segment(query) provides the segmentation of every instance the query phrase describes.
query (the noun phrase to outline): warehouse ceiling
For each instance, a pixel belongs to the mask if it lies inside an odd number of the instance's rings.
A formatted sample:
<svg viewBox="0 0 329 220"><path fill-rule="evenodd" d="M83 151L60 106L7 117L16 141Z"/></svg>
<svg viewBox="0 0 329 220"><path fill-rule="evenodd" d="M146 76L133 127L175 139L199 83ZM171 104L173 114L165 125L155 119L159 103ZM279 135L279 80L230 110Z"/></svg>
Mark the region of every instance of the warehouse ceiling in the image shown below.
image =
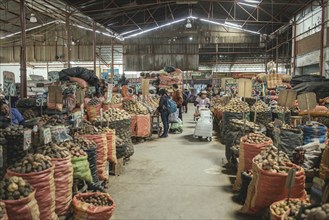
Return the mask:
<svg viewBox="0 0 329 220"><path fill-rule="evenodd" d="M42 25L46 26L51 24L56 20L65 21L66 15L70 14L70 20L75 24L90 28L93 20L97 22L97 29L113 34L120 35L124 37L140 32L159 27L173 21L177 21L191 17L192 29L204 25L201 19L206 19L213 22L217 22L222 24L226 21L237 25L243 29L264 34L269 34L288 23L295 13L313 1L311 0L204 0L189 0L191 1L181 0L174 1L170 0L26 0L26 21L28 29ZM19 33L20 29L19 0L0 0L0 38L16 33ZM37 22L33 23L29 22L32 12L37 16Z"/></svg>

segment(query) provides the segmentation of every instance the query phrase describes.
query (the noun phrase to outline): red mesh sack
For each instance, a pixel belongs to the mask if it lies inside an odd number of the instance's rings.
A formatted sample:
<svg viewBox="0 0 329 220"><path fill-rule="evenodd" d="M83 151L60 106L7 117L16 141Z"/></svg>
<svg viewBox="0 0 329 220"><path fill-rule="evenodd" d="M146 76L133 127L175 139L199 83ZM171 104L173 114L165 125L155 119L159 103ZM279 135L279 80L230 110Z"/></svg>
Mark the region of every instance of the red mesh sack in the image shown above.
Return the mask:
<svg viewBox="0 0 329 220"><path fill-rule="evenodd" d="M97 145L97 173L100 180L104 180L108 179L107 171L106 167L108 154L107 151L108 147L107 144L107 140L106 133L101 133L103 134L97 134L93 135L89 134L83 135L81 136L84 137L89 140L95 141L95 142Z"/></svg>
<svg viewBox="0 0 329 220"><path fill-rule="evenodd" d="M73 175L73 169L71 161L71 156L64 158L52 158L51 160L54 166L55 166L54 171L55 190L56 200L56 214L59 216L64 216L68 213L72 200Z"/></svg>
<svg viewBox="0 0 329 220"><path fill-rule="evenodd" d="M137 115L136 132L136 136L139 137L149 137L150 135L150 131L151 127L150 122L150 115L148 114L146 115Z"/></svg>
<svg viewBox="0 0 329 220"><path fill-rule="evenodd" d="M115 130L109 129L108 128L106 133L107 143L107 148L108 146L107 155L107 160L115 164L117 164L118 160L117 162L116 149L116 139Z"/></svg>
<svg viewBox="0 0 329 220"><path fill-rule="evenodd" d="M284 199L288 194L288 189L285 188L285 184L288 174L275 173L264 170L260 168L257 164L253 162L253 177L250 183L248 188L247 197L244 205L241 210L241 212L253 215L259 215L268 207L273 203L280 200ZM295 183L291 190L291 198L307 199L307 195L305 189L305 173L303 168L298 166L294 164L290 164L291 168L295 167L298 171L296 172Z"/></svg>
<svg viewBox="0 0 329 220"><path fill-rule="evenodd" d="M5 205L4 203L0 202L0 206L2 215L0 216L0 220L8 220L8 216L6 212Z"/></svg>
<svg viewBox="0 0 329 220"><path fill-rule="evenodd" d="M40 218L40 214L39 209L35 196L36 191L35 190L27 197L22 199L16 200L0 200L5 204L5 208L7 212L7 218L2 218L5 220L11 219L20 220L39 220Z"/></svg>
<svg viewBox="0 0 329 220"><path fill-rule="evenodd" d="M102 104L100 103L94 106L92 105L87 105L86 108L87 113L88 117L88 119L91 123L92 122L100 115L100 110L102 106Z"/></svg>
<svg viewBox="0 0 329 220"><path fill-rule="evenodd" d="M137 135L137 115L131 115L131 124L130 128L131 134L132 137L136 137Z"/></svg>
<svg viewBox="0 0 329 220"><path fill-rule="evenodd" d="M45 220L56 220L59 218L55 212L55 194L54 171L54 166L50 168L39 172L35 172L23 174L14 172L8 169L6 175L9 177L16 176L21 177L31 185L36 191L35 198L39 207L40 215L40 219Z"/></svg>
<svg viewBox="0 0 329 220"><path fill-rule="evenodd" d="M240 189L241 183L241 174L243 171L247 171L251 169L252 169L252 162L253 158L269 145L272 144L272 140L269 141L261 144L251 144L245 143L246 136L242 137L240 142L239 157L239 161L238 170L236 175L236 179L233 188L234 191L238 191Z"/></svg>
<svg viewBox="0 0 329 220"><path fill-rule="evenodd" d="M107 193L93 192L91 193L80 193L74 196L73 201L74 212L73 219L76 220L99 220L101 219L105 220L110 219L115 209L115 204L112 198ZM108 199L112 201L113 204L110 206L94 206L94 205L83 202L79 199L83 198L88 197L95 194L100 194L105 195Z"/></svg>

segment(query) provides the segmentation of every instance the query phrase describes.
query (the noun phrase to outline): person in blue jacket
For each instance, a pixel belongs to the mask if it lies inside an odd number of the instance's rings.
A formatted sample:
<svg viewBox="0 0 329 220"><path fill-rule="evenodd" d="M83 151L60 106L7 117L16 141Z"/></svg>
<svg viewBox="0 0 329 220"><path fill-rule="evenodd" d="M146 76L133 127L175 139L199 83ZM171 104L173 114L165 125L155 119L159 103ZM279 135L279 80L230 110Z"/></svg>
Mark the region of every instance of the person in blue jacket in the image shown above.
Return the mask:
<svg viewBox="0 0 329 220"><path fill-rule="evenodd" d="M9 108L9 106L7 103L3 102L1 102L0 111L0 124L2 128L4 128L10 126L10 124L15 125L25 125L25 121L23 117L19 111L15 108ZM10 121L10 114L8 113L11 113L11 124Z"/></svg>
<svg viewBox="0 0 329 220"><path fill-rule="evenodd" d="M160 97L159 105L158 109L157 109L160 114L163 125L163 134L159 137L164 138L168 137L169 127L169 111L167 107L168 107L168 99L170 98L167 94L165 90L166 89L160 89L159 93Z"/></svg>

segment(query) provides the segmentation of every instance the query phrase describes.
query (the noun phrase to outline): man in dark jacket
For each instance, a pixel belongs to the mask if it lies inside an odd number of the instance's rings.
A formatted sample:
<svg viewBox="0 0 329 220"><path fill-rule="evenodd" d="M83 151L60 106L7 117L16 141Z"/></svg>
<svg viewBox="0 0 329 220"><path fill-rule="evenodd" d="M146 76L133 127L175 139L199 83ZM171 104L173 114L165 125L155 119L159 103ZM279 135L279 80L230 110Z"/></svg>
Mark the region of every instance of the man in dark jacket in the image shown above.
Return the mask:
<svg viewBox="0 0 329 220"><path fill-rule="evenodd" d="M160 137L160 138L164 138L168 137L169 127L169 112L167 106L168 108L168 101L169 97L166 92L165 89L161 89L159 92L160 98L158 110L159 114L160 113L163 126L163 133Z"/></svg>
<svg viewBox="0 0 329 220"><path fill-rule="evenodd" d="M173 93L172 97L173 101L175 101L176 102L179 113L179 117L182 121L182 105L184 100L183 99L182 91L179 88L177 84L173 84Z"/></svg>

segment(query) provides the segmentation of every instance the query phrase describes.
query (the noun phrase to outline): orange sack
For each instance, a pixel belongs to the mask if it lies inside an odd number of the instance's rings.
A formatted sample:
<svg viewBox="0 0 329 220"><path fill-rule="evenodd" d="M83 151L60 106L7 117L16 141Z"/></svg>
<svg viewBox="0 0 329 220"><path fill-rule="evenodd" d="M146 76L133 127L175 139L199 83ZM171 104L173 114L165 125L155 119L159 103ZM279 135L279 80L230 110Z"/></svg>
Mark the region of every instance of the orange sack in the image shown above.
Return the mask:
<svg viewBox="0 0 329 220"><path fill-rule="evenodd" d="M261 144L251 144L245 143L246 136L245 136L243 137L242 137L240 142L239 157L239 161L238 170L236 175L236 179L233 188L234 191L238 191L240 189L241 183L241 174L243 171L247 171L252 169L252 162L253 158L269 145L272 144L272 140L269 141Z"/></svg>
<svg viewBox="0 0 329 220"><path fill-rule="evenodd" d="M8 218L4 218L4 220L8 219L23 220L39 220L40 218L40 214L39 209L35 196L36 191L35 190L27 197L22 199L16 200L1 200L5 205L6 210L7 212Z"/></svg>
<svg viewBox="0 0 329 220"><path fill-rule="evenodd" d="M117 164L118 160L117 162L116 149L116 139L115 130L109 129L108 128L106 133L107 143L107 148L108 146L107 155L107 160L115 164Z"/></svg>
<svg viewBox="0 0 329 220"><path fill-rule="evenodd" d="M130 127L131 135L132 137L136 137L137 135L137 115L135 114L131 114L131 120L132 118Z"/></svg>
<svg viewBox="0 0 329 220"><path fill-rule="evenodd" d="M103 134L97 134L93 135L89 134L83 135L81 136L89 140L95 141L95 142L97 145L97 172L98 176L101 181L104 180L108 179L107 169L106 167L108 154L107 151L108 150L106 133L101 133Z"/></svg>
<svg viewBox="0 0 329 220"><path fill-rule="evenodd" d="M5 204L1 202L0 203L0 207L2 210L2 216L0 216L0 219L3 220L8 220L8 216L5 208Z"/></svg>
<svg viewBox="0 0 329 220"><path fill-rule="evenodd" d="M103 219L101 220L106 220L110 219L113 213L115 208L115 204L113 200L107 193L93 192L91 193L80 193L74 196L73 200L73 204L74 210L73 220L98 220ZM88 197L95 194L102 194L106 196L111 200L113 204L110 206L101 206L97 207L87 203L81 201L80 198Z"/></svg>
<svg viewBox="0 0 329 220"><path fill-rule="evenodd" d="M136 133L136 136L139 137L149 137L150 135L150 128L151 130L150 123L150 114L146 114L148 115L137 115Z"/></svg>
<svg viewBox="0 0 329 220"><path fill-rule="evenodd" d="M102 103L100 103L94 106L92 105L86 105L86 109L88 117L88 119L91 123L100 115L100 111L102 106Z"/></svg>
<svg viewBox="0 0 329 220"><path fill-rule="evenodd" d="M54 171L54 166L50 168L39 172L35 172L23 174L14 172L8 169L6 175L9 177L16 176L21 177L29 183L36 191L35 198L39 207L40 215L40 219L45 220L56 220L59 218L55 212L55 194Z"/></svg>
<svg viewBox="0 0 329 220"><path fill-rule="evenodd" d="M253 215L257 215L262 214L262 212L274 202L281 200L286 198L288 194L288 190L285 188L285 184L288 174L276 173L270 172L266 170L261 169L257 164L253 162L253 177L248 188L247 198L244 205L241 210L241 212ZM305 173L303 168L298 166L294 164L290 164L292 169L294 166L298 171L296 172L295 183L291 190L291 198L307 199L307 195L305 189Z"/></svg>
<svg viewBox="0 0 329 220"><path fill-rule="evenodd" d="M68 213L72 200L73 175L73 169L71 161L71 156L64 158L52 158L51 160L54 166L55 166L54 171L55 190L56 200L56 214L59 216L64 216Z"/></svg>

